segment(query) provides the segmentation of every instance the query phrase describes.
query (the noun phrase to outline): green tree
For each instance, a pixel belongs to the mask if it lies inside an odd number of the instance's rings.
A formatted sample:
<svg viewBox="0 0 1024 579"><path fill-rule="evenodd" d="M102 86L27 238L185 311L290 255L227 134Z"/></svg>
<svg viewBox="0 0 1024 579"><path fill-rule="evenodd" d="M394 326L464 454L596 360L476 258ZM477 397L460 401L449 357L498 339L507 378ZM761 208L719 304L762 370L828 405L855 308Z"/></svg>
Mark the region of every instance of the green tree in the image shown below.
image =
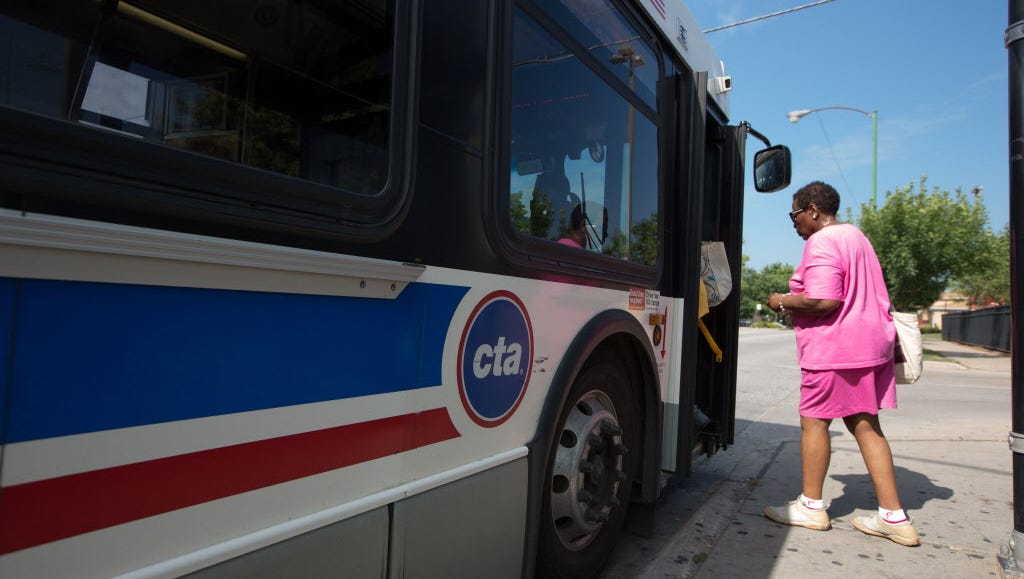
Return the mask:
<svg viewBox="0 0 1024 579"><path fill-rule="evenodd" d="M524 193L520 190L510 195L510 217L513 227L520 232L527 234L531 233L530 219L527 215L525 204L523 202Z"/></svg>
<svg viewBox="0 0 1024 579"><path fill-rule="evenodd" d="M749 266L749 255L741 255L741 261L740 276L741 274L739 317L750 319L754 316L759 298L753 294L749 288L749 284L753 283L753 278L760 274Z"/></svg>
<svg viewBox="0 0 1024 579"><path fill-rule="evenodd" d="M632 227L633 238L630 247L630 260L639 263L651 266L656 265L658 251L658 215L655 213L648 217L638 222Z"/></svg>
<svg viewBox="0 0 1024 579"><path fill-rule="evenodd" d="M552 220L553 206L551 200L543 192L535 192L530 201L530 233L536 237L547 238L551 226Z"/></svg>
<svg viewBox="0 0 1024 579"><path fill-rule="evenodd" d="M978 268L964 275L958 276L953 283L953 288L968 298L968 302L973 305L984 306L995 304L1008 304L1010 300L1010 233L1008 225L999 236L988 232L988 247Z"/></svg>
<svg viewBox="0 0 1024 579"><path fill-rule="evenodd" d="M936 187L930 193L926 186L926 178L922 177L918 187L912 182L906 187L887 192L885 202L880 208L862 203L859 227L871 241L881 263L893 305L896 310L910 311L929 307L950 285L953 279L965 278L988 260L991 234L987 228L987 214L979 194L971 200L958 188L954 194Z"/></svg>
<svg viewBox="0 0 1024 579"><path fill-rule="evenodd" d="M602 250L602 254L621 259L626 259L628 252L628 240L626 234L620 231L609 237Z"/></svg>
<svg viewBox="0 0 1024 579"><path fill-rule="evenodd" d="M747 256L743 256L740 304L740 318L753 318L757 311L756 307L758 303L763 304L762 315L770 312L767 308L767 296L772 293L784 293L789 291L789 279L793 276L794 266L778 262L767 265L758 272L747 265Z"/></svg>

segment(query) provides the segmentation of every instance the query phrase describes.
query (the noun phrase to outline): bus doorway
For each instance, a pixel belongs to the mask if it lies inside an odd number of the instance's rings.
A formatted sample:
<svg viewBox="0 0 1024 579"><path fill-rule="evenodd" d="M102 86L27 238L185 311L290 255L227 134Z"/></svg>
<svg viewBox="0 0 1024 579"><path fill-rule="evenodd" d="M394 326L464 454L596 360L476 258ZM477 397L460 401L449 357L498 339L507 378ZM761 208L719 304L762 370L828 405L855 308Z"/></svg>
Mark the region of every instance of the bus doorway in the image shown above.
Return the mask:
<svg viewBox="0 0 1024 579"><path fill-rule="evenodd" d="M677 472L689 472L690 459L701 454L711 455L734 442L737 349L742 275L742 236L746 137L751 133L768 146L754 155L755 190L759 192L775 192L788 185L790 168L789 151L785 146L772 146L766 138L744 122L736 126L721 125L710 114L706 120L703 194L696 205L700 221L700 239L699 278L707 290L687 292L686 297L698 301L708 298L708 303L686 310L695 312L684 331L697 336L692 370L683 374L682 392L693 392L693 420L691 429L681 428L678 434ZM710 279L713 275L721 281L723 271L727 271L732 285L727 295L717 296ZM713 244L724 251L727 267L714 259Z"/></svg>
<svg viewBox="0 0 1024 579"><path fill-rule="evenodd" d="M694 444L693 453L712 454L733 442L735 415L736 366L742 253L742 231L746 126L720 126L709 120L706 141L703 205L701 215L701 243L720 243L724 248L731 280L731 290L720 304L712 295L708 313L699 318L708 332L699 331L696 365ZM701 252L701 284L710 267L708 245Z"/></svg>

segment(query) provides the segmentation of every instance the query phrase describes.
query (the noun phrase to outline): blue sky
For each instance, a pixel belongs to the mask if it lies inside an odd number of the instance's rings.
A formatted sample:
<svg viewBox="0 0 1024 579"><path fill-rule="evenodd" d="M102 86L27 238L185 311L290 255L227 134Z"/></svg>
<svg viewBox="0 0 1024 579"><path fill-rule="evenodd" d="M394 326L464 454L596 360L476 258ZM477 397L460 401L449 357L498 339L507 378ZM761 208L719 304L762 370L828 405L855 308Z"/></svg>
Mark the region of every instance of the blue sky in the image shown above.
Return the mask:
<svg viewBox="0 0 1024 579"><path fill-rule="evenodd" d="M755 194L748 173L745 206L743 253L750 257L749 266L758 269L775 262L798 265L804 242L795 233L787 216L794 192L805 183L819 179L834 185L842 197L841 218L849 206L856 219L860 204L870 201L872 170L872 119L856 112L837 110L814 113L793 124L785 117L788 111L840 105L878 112L878 148L877 195L880 206L887 192L927 177L928 188L970 191L979 185L993 231L1001 231L1009 219L1007 52L1002 41L1007 24L1006 1L896 0L836 0L812 8L708 34L732 81L730 124L745 120L775 143L789 145L794 156L793 185L775 194ZM810 3L813 0L690 0L687 4L703 30ZM748 165L761 141L749 138L747 152Z"/></svg>

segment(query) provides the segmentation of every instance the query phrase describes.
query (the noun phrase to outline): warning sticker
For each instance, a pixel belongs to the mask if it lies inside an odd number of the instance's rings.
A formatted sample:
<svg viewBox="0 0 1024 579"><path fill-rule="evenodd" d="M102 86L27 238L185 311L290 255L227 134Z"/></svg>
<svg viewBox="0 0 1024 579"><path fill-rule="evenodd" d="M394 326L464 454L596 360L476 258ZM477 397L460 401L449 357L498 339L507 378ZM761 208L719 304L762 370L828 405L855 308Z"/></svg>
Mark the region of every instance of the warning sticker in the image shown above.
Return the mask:
<svg viewBox="0 0 1024 579"><path fill-rule="evenodd" d="M630 288L629 297L628 309L633 310L646 310L646 290L642 288Z"/></svg>

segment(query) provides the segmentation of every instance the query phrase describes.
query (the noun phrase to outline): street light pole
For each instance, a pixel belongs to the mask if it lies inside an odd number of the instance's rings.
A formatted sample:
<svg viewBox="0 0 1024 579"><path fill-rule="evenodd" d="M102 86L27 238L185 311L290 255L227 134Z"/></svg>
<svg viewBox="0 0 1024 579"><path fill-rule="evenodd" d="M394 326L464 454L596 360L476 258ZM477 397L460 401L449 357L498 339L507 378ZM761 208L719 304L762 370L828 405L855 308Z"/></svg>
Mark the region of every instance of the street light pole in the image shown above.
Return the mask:
<svg viewBox="0 0 1024 579"><path fill-rule="evenodd" d="M872 191L870 204L873 209L876 205L877 181L877 127L878 113L877 109L871 112L852 107L844 106L831 106L812 109L805 109L790 111L787 116L791 123L797 123L801 118L815 112L838 109L854 111L865 115L873 119L873 143L872 172Z"/></svg>
<svg viewBox="0 0 1024 579"><path fill-rule="evenodd" d="M1024 246L1021 241L1024 230L1024 110L1024 17L1024 0L1008 0L1008 26L1003 37L1008 54L1009 101L1008 106L1010 229L1011 337L1011 430L1008 437L1011 452L1013 513L1013 527L1008 544L1001 546L998 558L1003 577L1024 577L1024 356L1021 351L1024 340L1024 319L1022 313L1021 273L1024 269Z"/></svg>
<svg viewBox="0 0 1024 579"><path fill-rule="evenodd" d="M618 47L617 52L608 59L613 64L628 63L628 82L631 92L635 92L635 67L644 65L645 61L641 55L635 53L631 45L627 45ZM635 107L630 103L627 112L627 133L626 138L628 146L626 168L630 190L633 182L632 177L633 169L632 165L634 144L634 123ZM627 223L632 223L632 205L627 203L626 212Z"/></svg>
<svg viewBox="0 0 1024 579"><path fill-rule="evenodd" d="M877 136L878 118L878 112L876 108L871 115L873 122L873 161L872 165L873 169L872 174L872 187L871 206L873 210L876 206L877 178L877 147L878 140Z"/></svg>

